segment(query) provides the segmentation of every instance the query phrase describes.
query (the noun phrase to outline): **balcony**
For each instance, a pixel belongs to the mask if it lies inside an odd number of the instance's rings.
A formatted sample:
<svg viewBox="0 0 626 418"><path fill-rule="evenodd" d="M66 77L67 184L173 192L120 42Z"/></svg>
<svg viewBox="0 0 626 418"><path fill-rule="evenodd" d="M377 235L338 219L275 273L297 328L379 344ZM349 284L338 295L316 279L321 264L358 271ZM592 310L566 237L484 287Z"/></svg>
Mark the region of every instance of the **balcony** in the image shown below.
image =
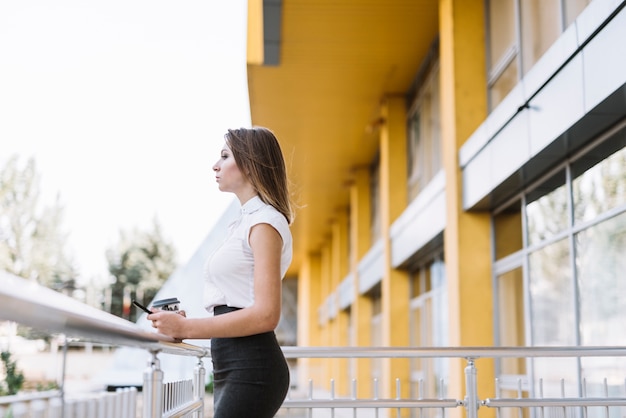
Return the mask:
<svg viewBox="0 0 626 418"><path fill-rule="evenodd" d="M427 348L405 347L284 347L283 351L292 364L292 388L278 416L295 417L437 417L454 416L543 417L626 417L626 371L622 366L606 368L607 377L574 385L548 374L546 380L541 376L500 374L494 383L495 392L486 396L477 390L482 362L495 362L502 359L520 359L603 358L610 364L625 364L626 347L447 347ZM177 342L169 337L145 330L134 324L22 279L3 273L0 277L0 318L66 336L61 347L63 377L68 367L68 348L73 344L99 345L103 347L126 347L145 351L145 362L137 377L138 385L130 385L110 393L103 389L87 392L66 386L63 378L59 390L20 394L0 399L0 417L81 417L123 418L138 417L211 417L211 396L205 393L207 371L205 365L211 354L206 347ZM361 359L427 363L431 361L464 361L465 372L464 393L448 393L447 384L449 376L444 376L437 382L429 381L418 369L409 383L399 381L383 383L376 378L366 384L372 391L364 396L358 385L365 383L350 379L343 373L320 381L309 377L318 374L312 364L314 359L350 362ZM160 366L163 356L192 359L185 377L169 376ZM334 386L341 381L341 389ZM90 355L88 350L81 355Z"/></svg>

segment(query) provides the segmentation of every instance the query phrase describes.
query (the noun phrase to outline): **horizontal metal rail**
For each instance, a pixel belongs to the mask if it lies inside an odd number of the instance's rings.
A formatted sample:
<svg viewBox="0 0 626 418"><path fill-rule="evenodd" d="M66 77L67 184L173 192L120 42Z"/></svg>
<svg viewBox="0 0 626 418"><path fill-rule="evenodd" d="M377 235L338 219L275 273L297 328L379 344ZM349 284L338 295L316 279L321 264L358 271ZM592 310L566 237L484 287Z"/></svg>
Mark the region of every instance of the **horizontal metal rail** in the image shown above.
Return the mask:
<svg viewBox="0 0 626 418"><path fill-rule="evenodd" d="M203 357L209 353L207 348L184 343L159 333L146 331L136 324L95 308L55 291L19 277L0 271L0 320L9 320L41 330L46 330L52 333L59 333L89 341L107 344L137 347L156 352L164 352L180 355Z"/></svg>
<svg viewBox="0 0 626 418"><path fill-rule="evenodd" d="M63 393L59 390L50 390L44 391L31 393L27 394L20 394L0 397L0 406L7 405L20 402L30 402L40 400L47 400L60 397Z"/></svg>
<svg viewBox="0 0 626 418"><path fill-rule="evenodd" d="M595 346L573 347L562 346L546 347L537 346L529 347L320 347L299 347L283 347L283 352L287 358L458 358L469 359L494 358L583 357L626 357L626 346Z"/></svg>
<svg viewBox="0 0 626 418"><path fill-rule="evenodd" d="M531 398L509 399L486 399L482 401L482 405L495 408L526 407L569 407L573 406L582 407L591 407L598 406L602 407L613 406L626 406L626 397L605 397L573 398Z"/></svg>

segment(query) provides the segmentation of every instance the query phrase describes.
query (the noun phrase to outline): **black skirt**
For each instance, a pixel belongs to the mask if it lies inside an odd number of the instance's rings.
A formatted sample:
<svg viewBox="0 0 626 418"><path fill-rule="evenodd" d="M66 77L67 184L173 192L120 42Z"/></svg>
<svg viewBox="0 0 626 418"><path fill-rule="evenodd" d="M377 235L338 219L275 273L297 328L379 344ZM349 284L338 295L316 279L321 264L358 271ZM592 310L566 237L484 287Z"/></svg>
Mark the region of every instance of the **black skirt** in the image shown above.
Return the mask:
<svg viewBox="0 0 626 418"><path fill-rule="evenodd" d="M280 408L287 394L290 383L289 369L287 363L273 331L245 337L227 338L212 338L211 343L211 354L213 366L214 384L214 418L272 418ZM214 309L216 315L224 314L239 309L225 306L219 306Z"/></svg>

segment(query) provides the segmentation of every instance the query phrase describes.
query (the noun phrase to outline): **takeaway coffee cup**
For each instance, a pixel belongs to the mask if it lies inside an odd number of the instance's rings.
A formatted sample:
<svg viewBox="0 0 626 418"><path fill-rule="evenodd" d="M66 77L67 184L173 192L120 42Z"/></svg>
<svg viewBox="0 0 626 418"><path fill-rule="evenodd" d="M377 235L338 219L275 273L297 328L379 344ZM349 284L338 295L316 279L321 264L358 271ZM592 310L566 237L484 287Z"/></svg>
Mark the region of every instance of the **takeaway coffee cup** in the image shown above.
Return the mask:
<svg viewBox="0 0 626 418"><path fill-rule="evenodd" d="M153 307L164 311L179 311L180 307L180 302L175 296L174 298L170 298L162 299L155 301L152 304Z"/></svg>

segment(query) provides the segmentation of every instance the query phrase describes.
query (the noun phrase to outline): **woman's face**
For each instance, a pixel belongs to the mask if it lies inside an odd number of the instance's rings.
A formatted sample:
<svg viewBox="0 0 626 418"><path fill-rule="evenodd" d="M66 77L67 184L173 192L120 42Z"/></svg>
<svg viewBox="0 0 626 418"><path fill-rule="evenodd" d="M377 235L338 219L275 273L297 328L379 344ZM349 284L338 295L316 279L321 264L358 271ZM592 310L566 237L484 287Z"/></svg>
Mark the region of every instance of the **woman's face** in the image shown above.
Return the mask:
<svg viewBox="0 0 626 418"><path fill-rule="evenodd" d="M247 179L242 174L228 145L225 143L221 151L219 160L213 165L213 168L220 191L236 193L244 188L248 183Z"/></svg>

